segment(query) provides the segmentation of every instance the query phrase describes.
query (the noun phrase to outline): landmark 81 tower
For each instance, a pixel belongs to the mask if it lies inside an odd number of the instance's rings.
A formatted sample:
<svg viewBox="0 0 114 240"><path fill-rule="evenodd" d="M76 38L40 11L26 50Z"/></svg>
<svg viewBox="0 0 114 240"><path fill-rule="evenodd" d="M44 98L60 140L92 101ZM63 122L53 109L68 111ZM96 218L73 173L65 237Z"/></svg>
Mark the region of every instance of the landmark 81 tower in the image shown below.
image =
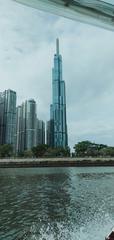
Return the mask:
<svg viewBox="0 0 114 240"><path fill-rule="evenodd" d="M59 39L56 39L56 53L54 56L54 66L52 70L52 103L50 107L50 122L51 128L50 126L51 133L50 135L52 139L51 140L53 147L63 147L65 148L68 144L67 130L66 115L66 98L65 87L65 83L62 78L62 57L59 52Z"/></svg>

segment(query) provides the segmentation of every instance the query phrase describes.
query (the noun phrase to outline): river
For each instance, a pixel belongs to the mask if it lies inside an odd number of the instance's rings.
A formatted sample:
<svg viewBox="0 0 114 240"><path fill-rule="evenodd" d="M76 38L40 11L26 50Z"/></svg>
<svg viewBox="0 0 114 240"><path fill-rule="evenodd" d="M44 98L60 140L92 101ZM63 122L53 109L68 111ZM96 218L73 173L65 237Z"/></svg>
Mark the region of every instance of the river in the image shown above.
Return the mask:
<svg viewBox="0 0 114 240"><path fill-rule="evenodd" d="M14 240L21 239L21 236L27 234L27 238L22 239L54 240L104 240L106 234L109 233L114 224L114 167L93 167L77 168L40 168L0 169L0 240Z"/></svg>

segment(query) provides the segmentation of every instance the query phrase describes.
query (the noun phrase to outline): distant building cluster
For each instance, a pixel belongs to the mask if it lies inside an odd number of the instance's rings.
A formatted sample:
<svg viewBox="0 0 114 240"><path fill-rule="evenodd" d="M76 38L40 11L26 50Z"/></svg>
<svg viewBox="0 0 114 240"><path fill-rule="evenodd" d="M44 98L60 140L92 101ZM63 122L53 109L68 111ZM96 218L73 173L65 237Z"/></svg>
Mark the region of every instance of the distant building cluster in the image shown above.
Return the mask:
<svg viewBox="0 0 114 240"><path fill-rule="evenodd" d="M20 153L30 149L35 146L41 145L46 143L49 147L62 147L64 148L68 146L67 124L66 117L66 100L65 87L65 83L62 79L62 57L59 53L59 41L57 38L56 45L56 53L54 56L54 66L52 72L52 103L50 107L50 119L47 123L46 128L46 135L45 132L45 125L44 121L38 119L37 114L37 105L34 99L30 99L25 101L21 105L16 107L16 100L17 96L15 91L9 89L4 91L0 93L0 145L7 144L11 144L13 147L15 153Z"/></svg>
<svg viewBox="0 0 114 240"><path fill-rule="evenodd" d="M41 144L45 144L45 123L37 118L37 110L36 103L34 99L31 99L27 100L21 105L17 107L16 112L16 133L15 138L16 148L16 152L24 152L25 150L29 150L33 147Z"/></svg>
<svg viewBox="0 0 114 240"><path fill-rule="evenodd" d="M37 118L37 112L36 103L33 99L27 100L23 103L20 106L16 107L16 92L9 89L10 90L5 90L4 92L0 93L0 143L1 145L6 144L10 144L12 145L15 152L18 153L22 152L26 150L30 150L33 146L36 146L41 144L45 144L45 123Z"/></svg>

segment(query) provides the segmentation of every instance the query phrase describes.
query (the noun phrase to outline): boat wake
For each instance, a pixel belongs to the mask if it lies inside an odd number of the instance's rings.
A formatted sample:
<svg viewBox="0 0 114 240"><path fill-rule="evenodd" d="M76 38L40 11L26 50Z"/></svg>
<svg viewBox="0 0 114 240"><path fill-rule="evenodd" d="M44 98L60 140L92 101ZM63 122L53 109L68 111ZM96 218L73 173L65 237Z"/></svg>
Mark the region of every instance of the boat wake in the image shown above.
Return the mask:
<svg viewBox="0 0 114 240"><path fill-rule="evenodd" d="M28 229L24 229L24 231L20 233L16 239L17 240L62 240L88 240L86 239L98 240L100 239L105 240L105 238L110 231L114 223L113 219L111 219L109 215L106 215L104 221L101 221L97 219L90 222L87 221L87 222L83 224L80 228L74 224L70 223L68 224L70 225L65 225L65 223L55 223L51 225L52 224L41 224L40 222L40 229L38 223L32 223L31 227Z"/></svg>

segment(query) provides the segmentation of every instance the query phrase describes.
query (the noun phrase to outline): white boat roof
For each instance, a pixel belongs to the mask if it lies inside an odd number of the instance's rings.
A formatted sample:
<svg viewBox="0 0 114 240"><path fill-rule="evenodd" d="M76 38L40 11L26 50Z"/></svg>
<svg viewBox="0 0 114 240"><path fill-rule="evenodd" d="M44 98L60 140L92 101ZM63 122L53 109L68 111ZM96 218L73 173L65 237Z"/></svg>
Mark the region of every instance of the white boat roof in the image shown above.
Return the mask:
<svg viewBox="0 0 114 240"><path fill-rule="evenodd" d="M14 1L25 5L52 13L65 17L82 22L90 24L104 28L111 30L114 30L114 0L66 0L12 0Z"/></svg>

